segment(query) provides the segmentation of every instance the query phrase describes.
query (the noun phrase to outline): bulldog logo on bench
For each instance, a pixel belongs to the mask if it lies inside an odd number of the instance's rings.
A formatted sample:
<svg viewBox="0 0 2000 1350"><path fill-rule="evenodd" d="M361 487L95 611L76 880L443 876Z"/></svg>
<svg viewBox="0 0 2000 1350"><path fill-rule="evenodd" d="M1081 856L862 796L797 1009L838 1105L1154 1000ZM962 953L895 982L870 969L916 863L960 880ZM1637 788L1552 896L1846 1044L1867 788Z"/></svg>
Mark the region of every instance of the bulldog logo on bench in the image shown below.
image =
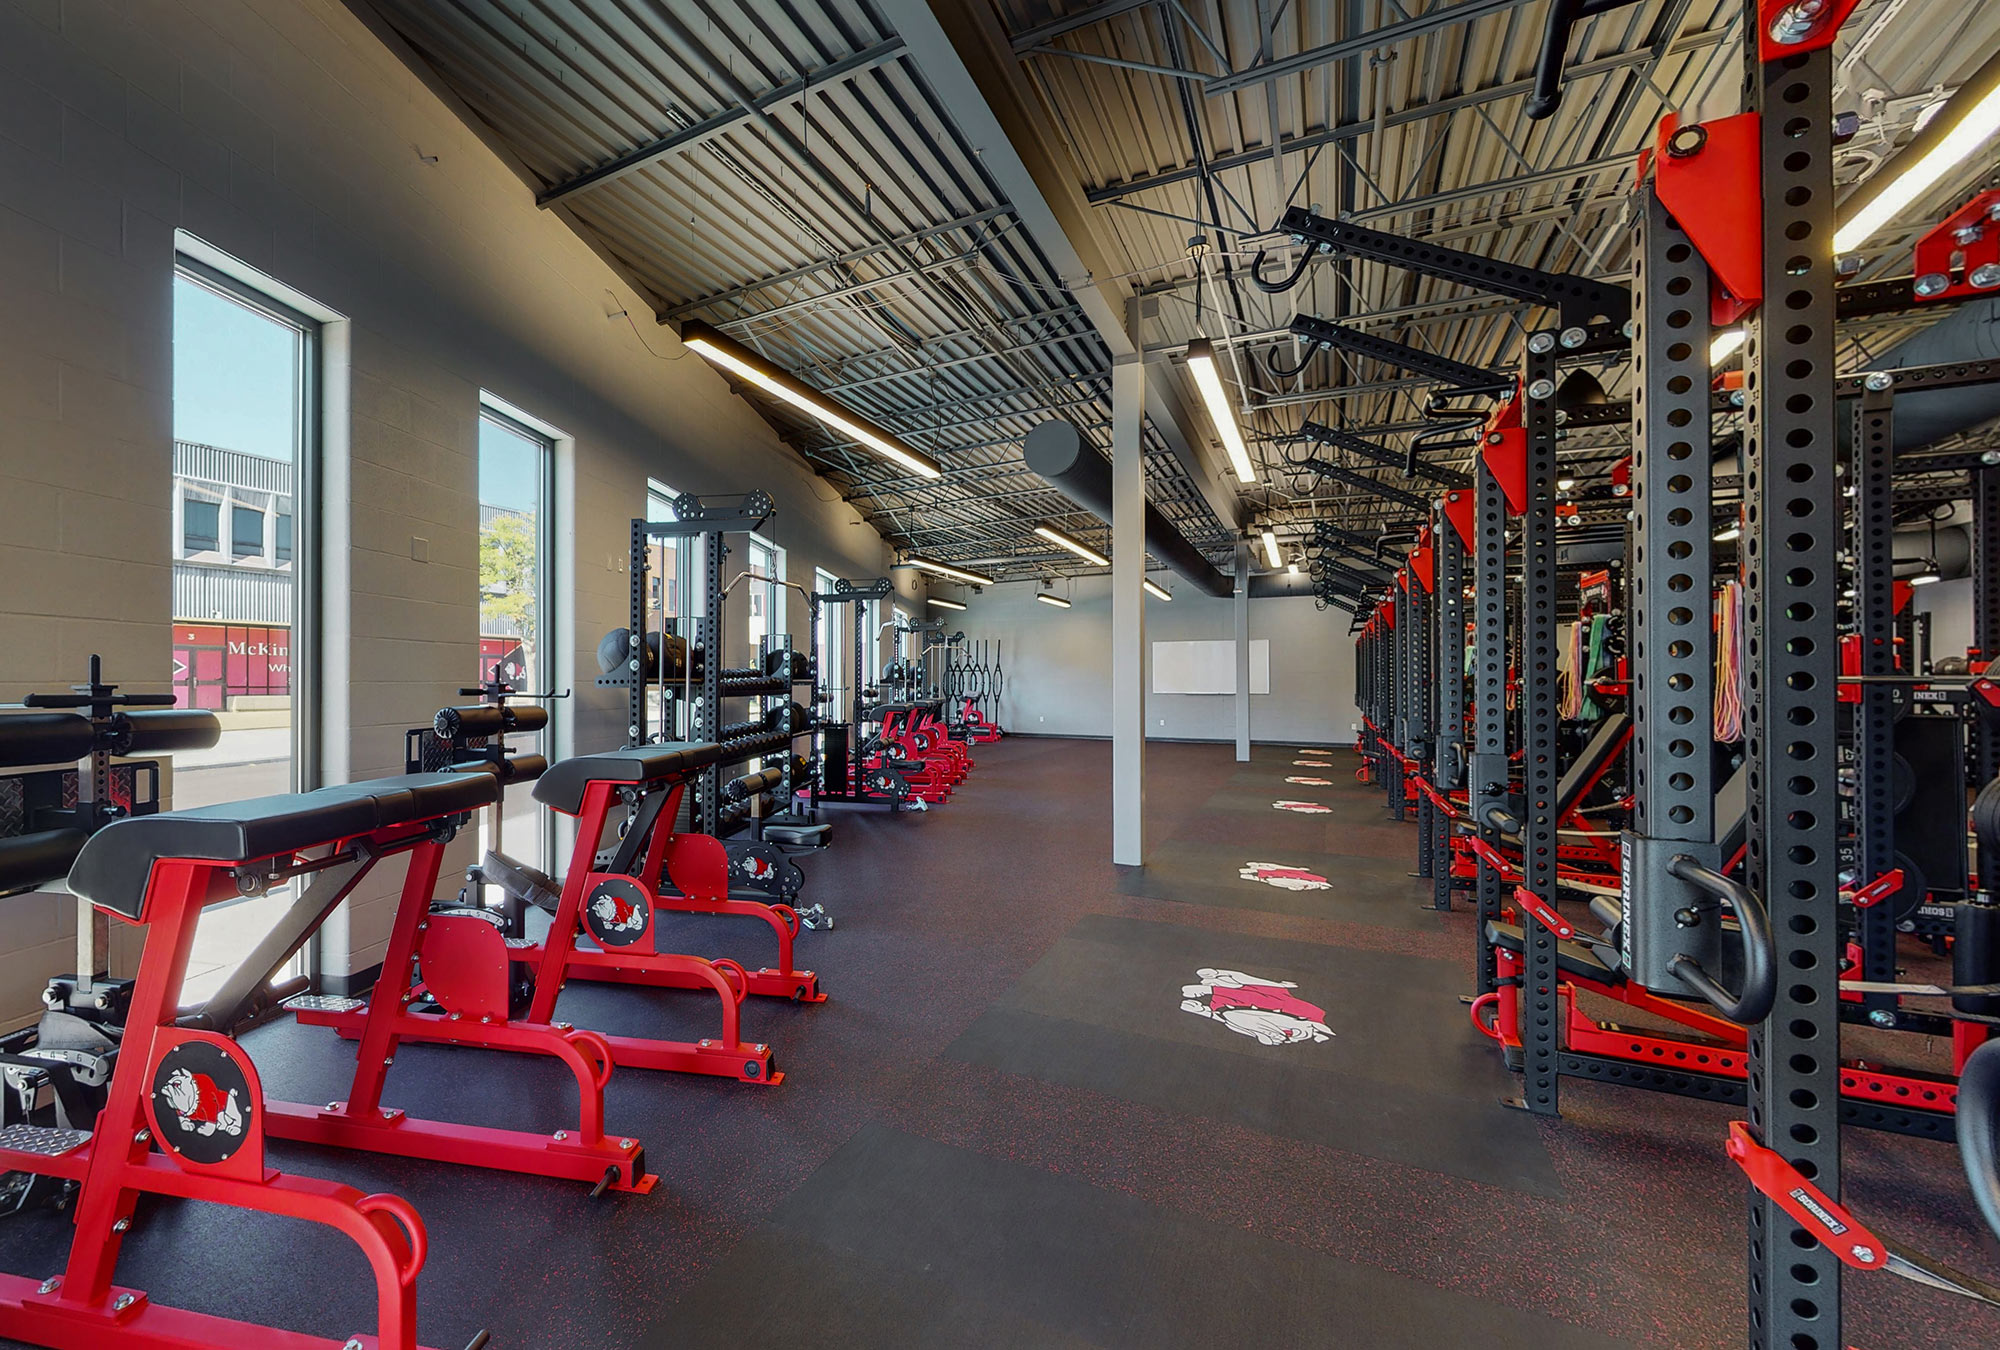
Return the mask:
<svg viewBox="0 0 2000 1350"><path fill-rule="evenodd" d="M1322 890L1331 888L1327 878L1303 869L1288 867L1281 863L1246 862L1239 871L1240 878L1294 891Z"/></svg>
<svg viewBox="0 0 2000 1350"><path fill-rule="evenodd" d="M196 1163L213 1164L226 1160L240 1149L250 1124L252 1093L240 1068L229 1055L214 1045L192 1040L173 1048L160 1059L153 1081L154 1115L164 1146Z"/></svg>
<svg viewBox="0 0 2000 1350"><path fill-rule="evenodd" d="M602 880L587 898L585 905L585 924L597 943L605 947L623 947L637 942L647 928L651 907L644 889L628 878L616 877Z"/></svg>
<svg viewBox="0 0 2000 1350"><path fill-rule="evenodd" d="M1268 979L1233 970L1202 968L1196 971L1200 983L1183 986L1182 1010L1218 1022L1236 1032L1272 1046L1330 1039L1334 1034L1325 1022L1326 1011L1288 992L1297 988L1296 982Z"/></svg>

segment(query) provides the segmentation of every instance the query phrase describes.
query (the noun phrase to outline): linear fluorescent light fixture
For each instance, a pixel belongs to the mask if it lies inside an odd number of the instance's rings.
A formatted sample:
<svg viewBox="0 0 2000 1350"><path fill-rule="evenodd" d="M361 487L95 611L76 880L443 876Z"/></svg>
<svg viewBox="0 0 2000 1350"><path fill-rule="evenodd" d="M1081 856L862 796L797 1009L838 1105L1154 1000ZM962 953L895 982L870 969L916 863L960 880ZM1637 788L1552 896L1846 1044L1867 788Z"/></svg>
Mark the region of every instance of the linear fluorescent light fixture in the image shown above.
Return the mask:
<svg viewBox="0 0 2000 1350"><path fill-rule="evenodd" d="M1721 331L1713 337L1709 351L1709 361L1712 368L1720 366L1744 346L1747 340L1747 330L1740 328L1732 328Z"/></svg>
<svg viewBox="0 0 2000 1350"><path fill-rule="evenodd" d="M2000 56L1990 60L1945 104L1890 167L1895 174L1857 206L1850 218L1836 228L1833 245L1836 256L1852 253L2000 130Z"/></svg>
<svg viewBox="0 0 2000 1350"><path fill-rule="evenodd" d="M1170 602L1173 598L1172 593L1148 579L1142 579L1142 587L1145 592L1160 600Z"/></svg>
<svg viewBox="0 0 2000 1350"><path fill-rule="evenodd" d="M1208 339L1202 338L1189 343L1186 354L1187 364L1201 393L1212 423L1225 448L1234 471L1242 483L1253 483L1258 480L1243 439L1236 412L1229 400L1221 378L1213 345Z"/></svg>
<svg viewBox="0 0 2000 1350"><path fill-rule="evenodd" d="M962 602L936 597L927 597L927 603L932 606L955 611L964 611L969 607Z"/></svg>
<svg viewBox="0 0 2000 1350"><path fill-rule="evenodd" d="M1034 534L1071 552L1096 566L1110 566L1110 559L1077 540L1045 526L1034 527Z"/></svg>
<svg viewBox="0 0 2000 1350"><path fill-rule="evenodd" d="M1275 532L1269 529L1264 529L1261 536L1266 556L1269 566L1276 568L1281 564L1281 556Z"/></svg>
<svg viewBox="0 0 2000 1350"><path fill-rule="evenodd" d="M865 445L887 459L926 479L940 479L943 470L936 461L903 443L891 433L828 398L705 323L691 319L683 325L680 341L705 359Z"/></svg>
<svg viewBox="0 0 2000 1350"><path fill-rule="evenodd" d="M987 586L995 584L993 577L919 556L909 556L904 559L902 564L944 576L970 585Z"/></svg>
<svg viewBox="0 0 2000 1350"><path fill-rule="evenodd" d="M1067 599L1046 591L1038 591L1035 598L1040 602L1065 610L1071 608L1071 602Z"/></svg>

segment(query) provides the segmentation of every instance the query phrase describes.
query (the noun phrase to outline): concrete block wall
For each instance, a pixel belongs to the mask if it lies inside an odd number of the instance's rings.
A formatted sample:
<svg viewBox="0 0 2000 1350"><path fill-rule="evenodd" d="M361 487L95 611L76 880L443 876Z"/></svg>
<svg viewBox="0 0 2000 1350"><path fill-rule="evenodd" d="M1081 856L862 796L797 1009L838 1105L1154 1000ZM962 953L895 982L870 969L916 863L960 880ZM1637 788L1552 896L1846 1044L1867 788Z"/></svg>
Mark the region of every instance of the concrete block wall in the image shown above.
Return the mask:
<svg viewBox="0 0 2000 1350"><path fill-rule="evenodd" d="M643 510L648 476L705 494L766 488L779 504L767 533L787 549L788 577L809 584L816 565L846 576L879 576L889 561L881 536L806 467L711 369L651 322L646 305L558 217L535 208L531 189L337 0L0 0L0 578L0 701L75 679L92 651L127 688L163 690L169 667L172 284L178 230L270 276L339 317L326 326L323 773L329 783L400 770L403 728L423 724L475 670L477 645L476 442L481 390L497 395L563 432L556 531L570 552L558 601L574 693L558 748L598 749L623 740L622 700L592 687L596 639L625 620L627 523ZM30 1018L42 975L70 966L72 905L64 899L0 904L0 1026ZM325 958L335 974L380 962L399 865L391 864L325 932ZM791 633L808 640L805 602L787 591ZM899 592L921 605L922 582L899 572Z"/></svg>
<svg viewBox="0 0 2000 1350"><path fill-rule="evenodd" d="M969 598L969 611L949 616L973 640L998 641L1004 683L999 720L1005 729L1030 734L1104 737L1110 734L1110 600L1108 575L1081 577L1056 587L1073 601L1065 611L1035 601L1035 583L1004 583ZM1271 642L1271 693L1251 696L1252 739L1324 744L1352 744L1356 719L1353 647L1344 610L1317 610L1309 597L1270 597L1249 601L1249 637ZM1151 644L1156 641L1231 640L1234 635L1233 599L1211 597L1171 578L1172 602L1148 601L1146 609L1147 674L1146 735L1158 739L1234 741L1234 699L1226 696L1151 694Z"/></svg>

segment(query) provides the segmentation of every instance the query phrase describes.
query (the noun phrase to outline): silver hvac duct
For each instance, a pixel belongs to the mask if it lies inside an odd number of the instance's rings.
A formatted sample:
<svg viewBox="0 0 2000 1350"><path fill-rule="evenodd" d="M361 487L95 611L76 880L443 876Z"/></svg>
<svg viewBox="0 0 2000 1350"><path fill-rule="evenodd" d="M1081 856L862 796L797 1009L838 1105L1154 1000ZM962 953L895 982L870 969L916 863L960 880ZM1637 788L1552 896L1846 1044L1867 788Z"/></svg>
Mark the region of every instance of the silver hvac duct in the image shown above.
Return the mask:
<svg viewBox="0 0 2000 1350"><path fill-rule="evenodd" d="M1081 506L1109 524L1113 513L1110 466L1071 423L1058 419L1040 423L1026 437L1022 448L1027 467ZM1233 580L1218 569L1148 502L1145 511L1144 537L1147 550L1170 569L1211 595L1224 598L1233 594Z"/></svg>
<svg viewBox="0 0 2000 1350"><path fill-rule="evenodd" d="M1888 369L1958 362L2000 359L2000 299L1986 299L1959 306L1933 326L1890 349L1865 368ZM1894 403L1894 440L1897 451L1916 451L1943 438L2000 417L2000 382L1946 389L1897 392Z"/></svg>
<svg viewBox="0 0 2000 1350"><path fill-rule="evenodd" d="M1941 578L1949 580L1970 575L1971 547L1969 530L1964 525L1939 525L1934 535L1929 525L1898 528L1892 536L1892 551L1896 577L1905 579L1921 569L1919 565L1934 558Z"/></svg>

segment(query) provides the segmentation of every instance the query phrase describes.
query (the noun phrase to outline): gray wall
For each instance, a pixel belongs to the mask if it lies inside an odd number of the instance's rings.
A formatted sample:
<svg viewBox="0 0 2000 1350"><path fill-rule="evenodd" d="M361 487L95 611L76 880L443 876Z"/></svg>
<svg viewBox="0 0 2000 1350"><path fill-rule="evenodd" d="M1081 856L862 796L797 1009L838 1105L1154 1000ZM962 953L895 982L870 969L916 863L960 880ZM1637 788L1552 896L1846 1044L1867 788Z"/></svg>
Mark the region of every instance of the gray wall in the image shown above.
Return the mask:
<svg viewBox="0 0 2000 1350"><path fill-rule="evenodd" d="M1974 583L1970 577L1942 581L1931 586L1916 588L1911 604L1917 612L1929 614L1931 626L1930 641L1933 660L1951 656L1963 656L1972 643L1973 623Z"/></svg>
<svg viewBox="0 0 2000 1350"><path fill-rule="evenodd" d="M1000 710L1002 727L1029 734L1104 736L1110 735L1110 600L1108 576L1091 576L1056 587L1074 601L1071 610L1060 610L1036 601L1034 583L1004 583L969 598L970 610L949 617L972 640L998 640L1006 682ZM1345 744L1354 741L1353 644L1344 610L1318 610L1309 598L1252 599L1249 612L1250 637L1271 641L1271 694L1251 696L1253 740ZM1176 595L1172 602L1147 600L1148 690L1152 641L1233 639L1232 599L1209 597L1182 582L1162 576ZM1224 696L1149 694L1146 719L1148 738L1234 741L1234 699Z"/></svg>
<svg viewBox="0 0 2000 1350"><path fill-rule="evenodd" d="M0 700L75 681L92 651L127 689L162 689L169 670L172 275L178 227L344 316L327 328L326 685L322 758L328 782L400 771L403 729L426 724L477 663L476 427L482 388L560 429L557 594L574 647L558 654L557 676L576 689L557 748L598 749L623 740L622 701L592 687L596 638L626 619L628 520L643 510L648 475L693 492L771 491L779 507L767 533L788 551L788 577L810 585L815 565L855 578L883 573L885 544L709 367L654 324L639 299L336 0L32 0L0 6L0 575ZM72 966L72 902L37 896L0 906L0 1026L31 1016L43 976ZM326 956L335 973L380 961L401 866L388 866L326 931ZM804 601L788 591L792 633L807 640ZM922 581L899 572L899 593L921 598Z"/></svg>

